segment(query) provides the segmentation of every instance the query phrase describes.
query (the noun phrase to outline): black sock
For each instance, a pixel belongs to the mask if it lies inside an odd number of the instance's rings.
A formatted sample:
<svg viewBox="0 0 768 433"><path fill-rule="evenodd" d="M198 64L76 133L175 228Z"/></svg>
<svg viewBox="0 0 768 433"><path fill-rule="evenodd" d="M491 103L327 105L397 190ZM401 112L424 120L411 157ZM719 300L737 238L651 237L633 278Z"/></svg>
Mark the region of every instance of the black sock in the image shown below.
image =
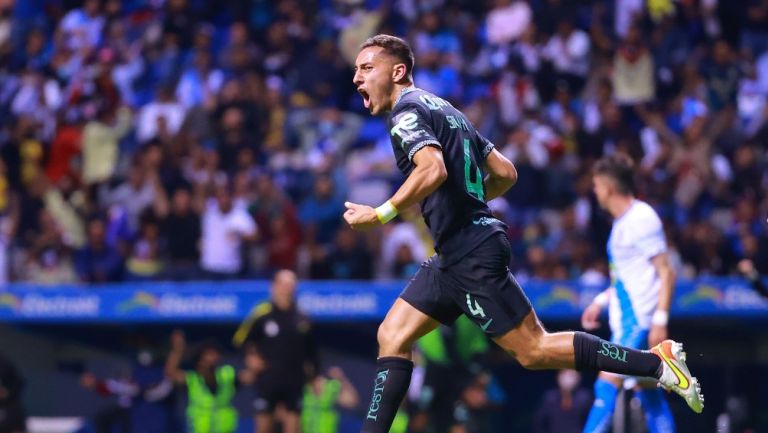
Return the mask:
<svg viewBox="0 0 768 433"><path fill-rule="evenodd" d="M377 372L374 383L374 388L371 402L366 413L361 433L387 433L408 389L413 368L412 361L398 357L382 357L377 360Z"/></svg>
<svg viewBox="0 0 768 433"><path fill-rule="evenodd" d="M662 367L660 358L648 351L637 350L614 344L587 333L581 332L575 332L574 343L576 370L593 371L603 371L626 375L652 377L657 379L661 377Z"/></svg>

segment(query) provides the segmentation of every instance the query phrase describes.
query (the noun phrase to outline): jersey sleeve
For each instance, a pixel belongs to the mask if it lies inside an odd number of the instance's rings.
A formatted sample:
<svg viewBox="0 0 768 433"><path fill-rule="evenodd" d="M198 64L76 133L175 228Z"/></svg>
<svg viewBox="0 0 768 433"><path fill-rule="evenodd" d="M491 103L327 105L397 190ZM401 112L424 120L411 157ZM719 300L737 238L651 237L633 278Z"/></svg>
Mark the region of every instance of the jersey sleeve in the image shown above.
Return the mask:
<svg viewBox="0 0 768 433"><path fill-rule="evenodd" d="M481 155L484 161L496 146L489 140L478 132L478 133Z"/></svg>
<svg viewBox="0 0 768 433"><path fill-rule="evenodd" d="M415 103L407 103L400 106L396 107L392 114L390 122L390 133L391 139L396 146L398 146L407 154L409 161L412 161L414 154L426 146L432 146L442 150L442 147L437 139L433 128L431 125L431 117L428 111L423 107Z"/></svg>
<svg viewBox="0 0 768 433"><path fill-rule="evenodd" d="M661 253L667 251L667 245L662 223L656 214L652 214L640 221L635 232L635 240L634 244L639 251L645 258L650 259Z"/></svg>

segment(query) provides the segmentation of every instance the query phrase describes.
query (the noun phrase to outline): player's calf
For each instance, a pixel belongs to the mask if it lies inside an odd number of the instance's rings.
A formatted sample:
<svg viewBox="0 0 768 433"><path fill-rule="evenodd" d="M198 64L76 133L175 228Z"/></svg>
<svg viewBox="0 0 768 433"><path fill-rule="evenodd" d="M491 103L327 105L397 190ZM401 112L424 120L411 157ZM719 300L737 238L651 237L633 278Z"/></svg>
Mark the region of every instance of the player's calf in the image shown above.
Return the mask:
<svg viewBox="0 0 768 433"><path fill-rule="evenodd" d="M361 433L384 433L388 432L400 405L408 389L414 364L410 360L399 357L382 357L377 360L377 368L371 400L366 412Z"/></svg>
<svg viewBox="0 0 768 433"><path fill-rule="evenodd" d="M596 371L603 371L626 375L649 377L657 379L661 378L662 366L660 358L647 351L643 351L622 346L603 340L593 335L582 332L575 332L573 339L575 366L577 370Z"/></svg>
<svg viewBox="0 0 768 433"><path fill-rule="evenodd" d="M495 342L520 363L524 368L532 370L574 368L572 340L572 333L547 333L532 310L516 328L499 337L494 338Z"/></svg>

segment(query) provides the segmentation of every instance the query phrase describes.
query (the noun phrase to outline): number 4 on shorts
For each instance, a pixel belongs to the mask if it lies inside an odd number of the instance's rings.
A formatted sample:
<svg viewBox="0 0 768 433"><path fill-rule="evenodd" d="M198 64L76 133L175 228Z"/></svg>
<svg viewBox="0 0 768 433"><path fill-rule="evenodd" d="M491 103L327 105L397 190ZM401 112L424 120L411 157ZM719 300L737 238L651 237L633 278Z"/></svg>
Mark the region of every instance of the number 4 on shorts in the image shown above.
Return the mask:
<svg viewBox="0 0 768 433"><path fill-rule="evenodd" d="M473 307L472 303L473 302L470 297L470 294L466 293L466 299L467 305L471 314L474 316L478 316L482 318L486 318L483 308L482 308L475 299Z"/></svg>

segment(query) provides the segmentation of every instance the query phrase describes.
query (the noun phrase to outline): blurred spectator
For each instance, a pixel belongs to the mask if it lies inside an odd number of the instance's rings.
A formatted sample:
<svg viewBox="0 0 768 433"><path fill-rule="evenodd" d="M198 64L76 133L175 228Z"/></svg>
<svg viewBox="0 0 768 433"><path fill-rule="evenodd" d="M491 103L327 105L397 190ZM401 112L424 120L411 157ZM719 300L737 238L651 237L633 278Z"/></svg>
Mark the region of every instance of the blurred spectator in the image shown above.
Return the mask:
<svg viewBox="0 0 768 433"><path fill-rule="evenodd" d="M309 274L314 278L346 279L359 280L370 280L373 276L373 258L361 235L350 228L345 226L337 232L334 244L325 251L325 260L313 263Z"/></svg>
<svg viewBox="0 0 768 433"><path fill-rule="evenodd" d="M0 433L22 433L26 431L26 415L21 396L25 385L25 381L14 364L4 355L0 354L0 410L4 415L0 421Z"/></svg>
<svg viewBox="0 0 768 433"><path fill-rule="evenodd" d="M124 210L127 214L130 226L134 230L138 230L139 216L156 201L155 196L159 180L158 176L156 172L149 172L138 164L133 164L129 170L126 181L121 184L115 189L109 192L105 200L105 204L118 206Z"/></svg>
<svg viewBox="0 0 768 433"><path fill-rule="evenodd" d="M219 64L223 66L226 70L233 70L239 67L244 62L249 62L257 59L261 57L261 47L254 44L249 33L250 32L247 24L241 21L236 21L230 25L228 34L229 38L228 42L220 54Z"/></svg>
<svg viewBox="0 0 768 433"><path fill-rule="evenodd" d="M138 139L142 144L154 138L163 136L165 134L174 135L180 130L186 111L184 106L176 101L173 93L171 89L161 86L158 90L157 100L145 105L139 112L137 118L137 126L136 135Z"/></svg>
<svg viewBox="0 0 768 433"><path fill-rule="evenodd" d="M74 283L77 279L68 249L63 240L63 235L49 212L44 209L39 214L39 224L40 230L33 240L27 254L27 261L24 267L25 274L21 277L27 281L44 284Z"/></svg>
<svg viewBox="0 0 768 433"><path fill-rule="evenodd" d="M82 145L82 137L83 127L82 122L76 120L74 121L61 123L52 142L49 157L46 168L46 174L51 181L55 183L65 176L76 176L79 174L74 169L75 158L80 156Z"/></svg>
<svg viewBox="0 0 768 433"><path fill-rule="evenodd" d="M289 126L295 133L301 150L308 153L307 162L312 166L318 167L324 162L324 158L330 155L344 155L354 140L362 124L362 120L358 114L346 113L334 108L325 108L317 110L312 109L296 111L289 119Z"/></svg>
<svg viewBox="0 0 768 433"><path fill-rule="evenodd" d="M26 43L23 51L17 51L14 61L13 70L20 70L25 67L29 67L33 70L41 70L47 65L51 58L52 51L50 46L47 46L47 36L39 27L31 30L27 36Z"/></svg>
<svg viewBox="0 0 768 433"><path fill-rule="evenodd" d="M297 79L296 93L294 93L293 98L306 99L309 105L326 105L337 100L342 95L350 95L349 89L342 86L345 76L346 68L334 45L333 41L329 39L319 40L315 50L298 64L296 69ZM324 65L321 69L316 67L320 64Z"/></svg>
<svg viewBox="0 0 768 433"><path fill-rule="evenodd" d="M116 405L100 410L94 418L94 427L97 433L112 433L116 427L123 433L165 433L175 429L173 413L173 384L164 374L163 368L155 362L153 354L144 348L137 353L136 363L124 377L100 379L91 373L83 373L79 382L84 388L92 390L105 397L113 396L117 398Z"/></svg>
<svg viewBox="0 0 768 433"><path fill-rule="evenodd" d="M105 222L97 218L88 222L87 227L87 244L75 254L75 266L77 274L82 281L90 283L104 283L122 280L123 268L123 260L116 248L107 243Z"/></svg>
<svg viewBox="0 0 768 433"><path fill-rule="evenodd" d="M750 282L752 286L759 294L765 298L768 298L768 288L751 260L747 259L743 259L738 265L739 270Z"/></svg>
<svg viewBox="0 0 768 433"><path fill-rule="evenodd" d="M642 16L644 6L642 0L618 0L614 6L615 10L614 33L620 38L624 38L631 30L631 28Z"/></svg>
<svg viewBox="0 0 768 433"><path fill-rule="evenodd" d="M251 210L264 241L232 256L247 256L249 276L267 275L284 266L305 272L308 261L323 262L337 238L343 199L373 204L384 201L400 178L391 158L389 135L379 119L368 119L350 80L350 65L362 40L379 31L405 35L417 51L416 85L435 91L466 112L471 121L516 164L521 180L505 197L511 204L505 215L518 257L529 256L512 265L523 275L599 278L601 251L584 246L603 243L607 226L593 207L582 179L596 158L619 150L639 161L638 183L643 197L669 222L678 249L680 266L688 276L733 273L744 251L763 251L768 238L765 227L755 223L768 207L766 92L768 88L768 45L763 40L768 9L758 0L726 8L723 2L584 2L501 0L486 2L402 1L390 8L383 2L260 2L225 1L212 6L191 0L66 2L43 9L39 0L0 7L0 152L6 171L0 175L0 213L8 209L10 277L24 280L30 274L19 268L29 258L27 249L38 228L40 209L49 211L67 247L77 250L85 244L84 220L98 214L109 215L106 240L130 257L142 210L183 187L207 193L217 185L233 184L234 202ZM382 267L375 273L383 277L402 270L420 260L416 250L365 242L361 248ZM163 223L159 254L194 261L196 233L183 249L163 245L168 226ZM538 215L547 215L547 239L532 245L524 237ZM562 238L556 223L572 207L579 236ZM197 200L190 213L182 212L187 225L206 208ZM144 180L131 187L133 161L142 168ZM725 223L737 218L750 227L750 235ZM368 240L385 239L388 226ZM736 216L747 202L751 215ZM180 274L194 275L190 266Z"/></svg>
<svg viewBox="0 0 768 433"><path fill-rule="evenodd" d="M175 384L186 389L187 397L186 419L188 431L192 433L234 433L238 428L238 413L232 402L238 384L249 385L261 367L259 360L252 357L248 358L244 369L237 373L231 365L222 363L220 350L214 342L207 342L197 349L193 362L193 369L183 371L180 366L186 347L186 340L182 331L176 330L171 336L171 349L165 364L165 376ZM217 404L210 404L213 400Z"/></svg>
<svg viewBox="0 0 768 433"><path fill-rule="evenodd" d="M100 15L101 3L99 0L85 0L82 8L72 10L64 16L59 25L58 30L65 41L67 47L73 50L87 52L91 49L97 46L101 38L101 34L104 24L104 18Z"/></svg>
<svg viewBox="0 0 768 433"><path fill-rule="evenodd" d="M201 242L201 267L209 278L218 279L237 278L244 269L241 249L243 242L254 241L257 236L257 228L253 219L243 206L235 203L228 185L216 187L216 197L205 200L205 209L202 215Z"/></svg>
<svg viewBox="0 0 768 433"><path fill-rule="evenodd" d="M224 82L224 75L220 70L212 68L211 57L210 53L203 51L198 51L194 54L193 63L182 74L176 89L176 99L188 110L200 106L210 107L214 102L215 95L219 92Z"/></svg>
<svg viewBox="0 0 768 433"><path fill-rule="evenodd" d="M704 75L706 79L709 106L713 111L717 112L727 107L732 109L736 101L736 97L741 76L741 71L735 60L735 56L731 48L727 42L723 40L719 40L714 44L712 57L711 61L704 65Z"/></svg>
<svg viewBox="0 0 768 433"><path fill-rule="evenodd" d="M431 48L429 50L419 54L419 58L422 66L414 71L414 80L420 83L419 86L425 90L442 96L449 100L457 100L460 96L461 90L458 71L450 64L444 61L444 58L439 51Z"/></svg>
<svg viewBox="0 0 768 433"><path fill-rule="evenodd" d="M592 397L586 388L580 387L581 375L573 370L561 370L557 376L558 389L548 391L544 396L540 407L536 414L533 432L538 433L581 433L591 406Z"/></svg>
<svg viewBox="0 0 768 433"><path fill-rule="evenodd" d="M199 267L201 228L200 218L193 206L191 191L185 188L174 190L170 205L167 201L164 194L156 197L155 211L161 222L161 231L163 235L168 258L168 269L166 275L174 280L186 280L193 279L199 276Z"/></svg>
<svg viewBox="0 0 768 433"><path fill-rule="evenodd" d="M40 211L45 208L44 195L46 187L46 182L44 176L36 176L33 180L29 182L23 190L19 197L18 219L15 231L19 236L19 240L22 245L30 245L39 231L40 216Z"/></svg>
<svg viewBox="0 0 768 433"><path fill-rule="evenodd" d="M347 157L345 170L349 185L349 192L348 199L353 202L373 205L387 200L390 196L392 188L390 182L394 161L391 155L391 145L388 140L378 140L374 142L367 142L351 150Z"/></svg>
<svg viewBox="0 0 768 433"><path fill-rule="evenodd" d="M82 144L83 161L82 168L82 180L87 184L101 183L110 179L114 174L119 152L119 142L129 131L132 116L128 108L122 108L115 114L105 109L100 110L97 120L92 120L87 123L83 131Z"/></svg>
<svg viewBox="0 0 768 433"><path fill-rule="evenodd" d="M502 44L511 42L520 36L532 22L532 12L527 2L520 0L496 0L493 8L488 15L486 23L487 27L488 41L493 44Z"/></svg>
<svg viewBox="0 0 768 433"><path fill-rule="evenodd" d="M590 41L588 36L584 31L574 28L571 17L561 19L557 26L557 31L550 39L544 49L544 58L552 63L558 78L566 82L570 91L578 94L584 86L589 68Z"/></svg>
<svg viewBox="0 0 768 433"><path fill-rule="evenodd" d="M11 269L10 262L12 258L9 253L10 251L11 240L13 235L13 224L12 220L6 217L1 217L0 220L0 287L4 287L11 281L10 276Z"/></svg>
<svg viewBox="0 0 768 433"><path fill-rule="evenodd" d="M401 222L394 225L385 235L382 244L381 255L382 276L386 278L395 278L397 279L406 278L414 273L414 268L417 268L427 257L426 247L415 224L411 222Z"/></svg>
<svg viewBox="0 0 768 433"><path fill-rule="evenodd" d="M335 186L333 181L329 176L321 175L315 181L313 195L306 199L299 207L299 218L306 228L306 241L312 244L328 244L334 239L342 221L340 217L343 213L344 209L342 201L337 197L334 190Z"/></svg>
<svg viewBox="0 0 768 433"><path fill-rule="evenodd" d="M298 265L297 261L302 239L300 231L295 229L282 217L278 216L274 216L270 221L269 232L269 238L266 240L268 256L267 262L269 269L275 269L279 268L284 269L296 270Z"/></svg>
<svg viewBox="0 0 768 433"><path fill-rule="evenodd" d="M71 177L64 177L57 183L58 188L48 184L43 196L46 211L50 213L58 229L61 233L62 239L66 246L73 248L80 248L85 244L86 236L84 224L81 214L84 213L83 193L74 189L77 187Z"/></svg>
<svg viewBox="0 0 768 433"><path fill-rule="evenodd" d="M319 374L309 382L305 389L301 407L301 433L339 433L340 416L337 410L336 406L349 410L353 409L358 405L359 399L358 394L354 386L339 367L330 367L325 375Z"/></svg>
<svg viewBox="0 0 768 433"><path fill-rule="evenodd" d="M618 103L624 105L632 105L648 102L653 98L655 93L654 70L653 59L645 41L643 41L640 28L633 25L629 29L625 39L620 44L614 57L613 84L615 98Z"/></svg>
<svg viewBox="0 0 768 433"><path fill-rule="evenodd" d="M181 47L187 48L191 45L195 30L198 23L198 18L187 0L170 0L166 2L165 16L163 24L165 35L172 36L176 39Z"/></svg>
<svg viewBox="0 0 768 433"><path fill-rule="evenodd" d="M29 139L34 138L48 140L54 136L56 120L53 112L62 106L63 99L60 86L54 79L46 77L37 71L28 70L22 75L21 84L11 104L11 112L15 115L24 117L38 128L33 132L29 130L24 138Z"/></svg>
<svg viewBox="0 0 768 433"><path fill-rule="evenodd" d="M226 109L222 114L218 126L218 141L217 151L220 157L220 166L226 173L230 174L236 170L238 155L246 149L256 151L248 135L246 128L246 114L243 108L239 106L233 106Z"/></svg>
<svg viewBox="0 0 768 433"><path fill-rule="evenodd" d="M140 223L137 239L133 243L126 261L127 278L133 280L147 280L160 277L164 270L164 265L161 254L162 250L159 225L152 214L145 214Z"/></svg>
<svg viewBox="0 0 768 433"><path fill-rule="evenodd" d="M473 375L471 380L461 393L461 397L454 410L455 423L451 431L457 433L481 433L505 428L496 418L505 402L506 395L499 385L489 373L481 372Z"/></svg>

